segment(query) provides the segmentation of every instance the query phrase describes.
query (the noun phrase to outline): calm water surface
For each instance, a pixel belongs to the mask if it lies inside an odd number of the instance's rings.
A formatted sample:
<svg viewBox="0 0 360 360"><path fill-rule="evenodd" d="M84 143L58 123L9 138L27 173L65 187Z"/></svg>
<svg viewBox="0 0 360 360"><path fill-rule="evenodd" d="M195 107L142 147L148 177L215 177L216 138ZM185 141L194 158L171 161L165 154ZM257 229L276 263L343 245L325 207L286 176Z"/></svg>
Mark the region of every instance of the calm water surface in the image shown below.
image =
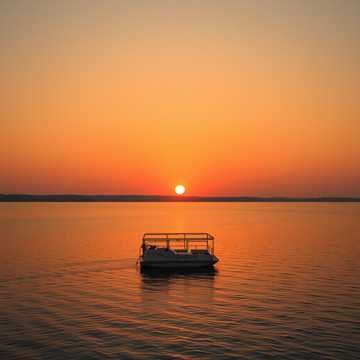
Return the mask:
<svg viewBox="0 0 360 360"><path fill-rule="evenodd" d="M0 208L0 359L7 359L123 359L271 359L358 359L360 355L360 204L293 204L109 203L21 203L11 204L1 203ZM143 232L153 231L208 231L216 236L215 251L220 260L214 272L182 274L148 275L140 273L135 264Z"/></svg>

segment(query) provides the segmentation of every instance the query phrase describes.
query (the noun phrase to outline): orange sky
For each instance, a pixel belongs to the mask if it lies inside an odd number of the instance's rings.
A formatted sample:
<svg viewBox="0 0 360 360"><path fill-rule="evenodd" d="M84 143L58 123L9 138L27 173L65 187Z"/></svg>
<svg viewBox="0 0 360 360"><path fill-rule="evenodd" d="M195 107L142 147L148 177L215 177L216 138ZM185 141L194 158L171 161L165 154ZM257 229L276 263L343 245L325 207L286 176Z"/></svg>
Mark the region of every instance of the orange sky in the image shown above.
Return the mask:
<svg viewBox="0 0 360 360"><path fill-rule="evenodd" d="M360 1L217 1L213 0L179 1L7 1L0 2L0 193L109 193L170 194L177 183L185 183L189 195L213 195L360 196Z"/></svg>

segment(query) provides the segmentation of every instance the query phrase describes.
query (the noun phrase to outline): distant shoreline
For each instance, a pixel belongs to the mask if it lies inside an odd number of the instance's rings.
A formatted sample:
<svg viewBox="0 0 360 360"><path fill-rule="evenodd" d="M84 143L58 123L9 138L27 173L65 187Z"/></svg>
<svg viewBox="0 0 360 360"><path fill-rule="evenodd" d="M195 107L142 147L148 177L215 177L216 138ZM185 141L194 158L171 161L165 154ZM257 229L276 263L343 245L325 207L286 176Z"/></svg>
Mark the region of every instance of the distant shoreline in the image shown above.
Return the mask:
<svg viewBox="0 0 360 360"><path fill-rule="evenodd" d="M224 196L181 196L147 195L79 195L75 194L45 195L21 194L0 194L0 202L343 202L360 202L360 197L250 197L244 196L240 197Z"/></svg>

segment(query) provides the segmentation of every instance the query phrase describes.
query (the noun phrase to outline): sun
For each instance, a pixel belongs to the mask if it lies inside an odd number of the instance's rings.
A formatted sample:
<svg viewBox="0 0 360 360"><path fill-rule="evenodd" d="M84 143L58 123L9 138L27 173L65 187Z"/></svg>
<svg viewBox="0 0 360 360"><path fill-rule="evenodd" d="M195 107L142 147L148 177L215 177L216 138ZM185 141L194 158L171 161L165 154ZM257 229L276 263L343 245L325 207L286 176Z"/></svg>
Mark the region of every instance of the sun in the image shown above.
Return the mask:
<svg viewBox="0 0 360 360"><path fill-rule="evenodd" d="M184 186L182 185L178 185L175 187L175 191L177 195L182 195L184 194L186 190Z"/></svg>

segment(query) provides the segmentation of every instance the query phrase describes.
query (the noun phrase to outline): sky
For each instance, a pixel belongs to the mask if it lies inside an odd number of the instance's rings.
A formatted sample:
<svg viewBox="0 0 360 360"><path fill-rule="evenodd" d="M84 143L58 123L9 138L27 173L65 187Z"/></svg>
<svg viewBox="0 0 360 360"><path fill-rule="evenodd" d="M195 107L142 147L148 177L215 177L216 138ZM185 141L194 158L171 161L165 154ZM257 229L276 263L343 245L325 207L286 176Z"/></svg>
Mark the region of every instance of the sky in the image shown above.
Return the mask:
<svg viewBox="0 0 360 360"><path fill-rule="evenodd" d="M179 0L35 1L1 0L0 8L0 193L167 194L172 194L176 184L185 184L188 195L281 196L360 196L360 1L250 0Z"/></svg>

